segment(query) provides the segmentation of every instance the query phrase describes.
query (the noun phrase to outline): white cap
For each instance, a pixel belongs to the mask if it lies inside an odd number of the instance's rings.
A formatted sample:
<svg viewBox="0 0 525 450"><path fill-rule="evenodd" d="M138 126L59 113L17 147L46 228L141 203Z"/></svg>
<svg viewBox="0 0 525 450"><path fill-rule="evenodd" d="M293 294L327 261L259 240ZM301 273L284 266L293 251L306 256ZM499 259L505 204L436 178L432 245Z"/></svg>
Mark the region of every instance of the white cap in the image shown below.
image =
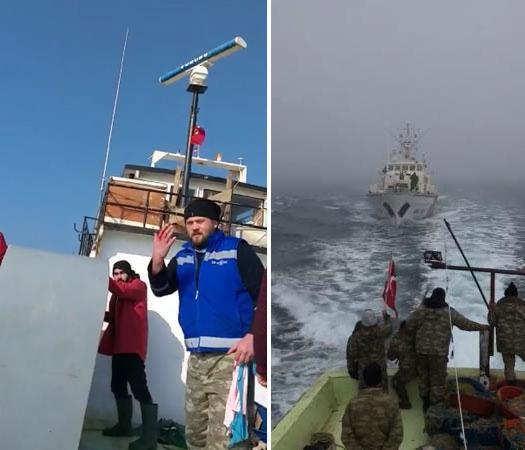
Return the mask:
<svg viewBox="0 0 525 450"><path fill-rule="evenodd" d="M361 321L364 326L366 327L370 327L378 324L379 322L379 318L376 312L372 310L368 309L363 312Z"/></svg>

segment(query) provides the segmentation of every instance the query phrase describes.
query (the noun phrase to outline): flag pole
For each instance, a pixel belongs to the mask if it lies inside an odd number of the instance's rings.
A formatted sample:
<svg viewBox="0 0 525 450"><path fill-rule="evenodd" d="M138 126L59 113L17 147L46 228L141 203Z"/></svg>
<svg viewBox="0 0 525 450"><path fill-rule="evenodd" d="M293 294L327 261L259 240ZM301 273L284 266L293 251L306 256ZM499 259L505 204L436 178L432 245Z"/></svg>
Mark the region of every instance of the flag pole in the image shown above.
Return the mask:
<svg viewBox="0 0 525 450"><path fill-rule="evenodd" d="M398 314L394 304L394 308L391 308L387 303L387 291L389 288L392 275L392 270L391 269L394 264L393 261L393 253L391 250L390 256L387 267L387 271L386 278L384 284L384 288L382 296L383 302L383 312L388 312L388 308L393 309L395 314L395 318L398 318ZM394 301L395 303L395 296ZM395 273L395 268L394 271Z"/></svg>
<svg viewBox="0 0 525 450"><path fill-rule="evenodd" d="M382 307L383 312L387 311L386 298L385 299L386 295L387 286L389 278L389 270L392 258L392 252L391 250L387 266L386 274L384 283L384 287L382 295L382 301L383 309Z"/></svg>

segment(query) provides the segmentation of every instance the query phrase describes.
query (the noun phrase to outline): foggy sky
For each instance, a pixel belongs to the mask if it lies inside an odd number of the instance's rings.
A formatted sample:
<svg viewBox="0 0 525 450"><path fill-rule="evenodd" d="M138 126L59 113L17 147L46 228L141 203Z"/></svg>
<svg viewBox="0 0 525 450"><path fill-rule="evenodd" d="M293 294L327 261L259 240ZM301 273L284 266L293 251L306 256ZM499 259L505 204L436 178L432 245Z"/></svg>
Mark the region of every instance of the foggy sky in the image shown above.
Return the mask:
<svg viewBox="0 0 525 450"><path fill-rule="evenodd" d="M365 189L375 182L400 129L408 122L425 132L419 148L426 153L437 183L475 182L490 183L524 183L525 155L525 1L381 0L280 0L272 2L272 155L272 187L274 195L281 190L316 183L322 184L362 183Z"/></svg>

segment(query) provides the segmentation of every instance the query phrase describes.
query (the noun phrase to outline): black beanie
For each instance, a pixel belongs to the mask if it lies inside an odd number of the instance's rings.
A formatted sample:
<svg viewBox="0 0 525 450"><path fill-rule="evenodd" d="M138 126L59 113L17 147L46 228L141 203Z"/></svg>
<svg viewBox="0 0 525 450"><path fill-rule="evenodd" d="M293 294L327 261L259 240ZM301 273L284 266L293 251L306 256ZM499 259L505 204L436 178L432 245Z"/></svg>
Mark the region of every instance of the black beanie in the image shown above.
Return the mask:
<svg viewBox="0 0 525 450"><path fill-rule="evenodd" d="M433 300L440 301L444 301L446 296L446 293L444 289L438 287L433 290L431 297Z"/></svg>
<svg viewBox="0 0 525 450"><path fill-rule="evenodd" d="M518 296L518 293L517 288L513 282L511 282L505 290L504 293L505 296L509 296L512 297Z"/></svg>
<svg viewBox="0 0 525 450"><path fill-rule="evenodd" d="M369 387L374 387L379 385L382 381L382 370L380 365L376 363L371 363L364 368L363 373L363 377L365 384Z"/></svg>
<svg viewBox="0 0 525 450"><path fill-rule="evenodd" d="M113 266L113 270L114 272L116 268L121 270L130 276L132 276L134 273L129 262L125 260L121 260L116 262Z"/></svg>
<svg viewBox="0 0 525 450"><path fill-rule="evenodd" d="M435 288L432 293L430 297L425 298L423 302L424 306L433 309L437 309L442 308L447 306L446 301L445 303L446 291L442 288Z"/></svg>
<svg viewBox="0 0 525 450"><path fill-rule="evenodd" d="M198 198L189 203L186 207L184 211L184 219L186 220L191 217L203 217L208 218L215 221L220 221L221 211L220 206L216 203L207 199Z"/></svg>

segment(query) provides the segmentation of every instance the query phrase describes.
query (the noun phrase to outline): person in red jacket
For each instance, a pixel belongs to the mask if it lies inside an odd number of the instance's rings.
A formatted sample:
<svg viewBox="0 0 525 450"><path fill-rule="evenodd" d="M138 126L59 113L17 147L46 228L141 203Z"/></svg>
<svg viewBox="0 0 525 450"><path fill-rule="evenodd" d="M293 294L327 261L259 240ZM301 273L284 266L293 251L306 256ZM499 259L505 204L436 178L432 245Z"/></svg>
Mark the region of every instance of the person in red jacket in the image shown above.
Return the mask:
<svg viewBox="0 0 525 450"><path fill-rule="evenodd" d="M123 260L115 263L113 267L113 278L109 278L109 290L112 294L109 305L109 310L105 315L104 321L109 323L104 333L99 346L99 353L112 356L112 369L111 388L116 400L118 416L118 422L114 427L103 429L103 434L107 436L132 436L133 432L131 423L132 413L132 398L128 395L128 382L134 397L140 402L143 424L141 437L129 445L129 450L156 450L157 434L157 404L153 403L147 384L145 369L145 363L147 348L148 327L147 314L147 286L132 269L128 261Z"/></svg>
<svg viewBox="0 0 525 450"><path fill-rule="evenodd" d="M0 234L0 266L7 250L7 245L3 235L1 231Z"/></svg>

